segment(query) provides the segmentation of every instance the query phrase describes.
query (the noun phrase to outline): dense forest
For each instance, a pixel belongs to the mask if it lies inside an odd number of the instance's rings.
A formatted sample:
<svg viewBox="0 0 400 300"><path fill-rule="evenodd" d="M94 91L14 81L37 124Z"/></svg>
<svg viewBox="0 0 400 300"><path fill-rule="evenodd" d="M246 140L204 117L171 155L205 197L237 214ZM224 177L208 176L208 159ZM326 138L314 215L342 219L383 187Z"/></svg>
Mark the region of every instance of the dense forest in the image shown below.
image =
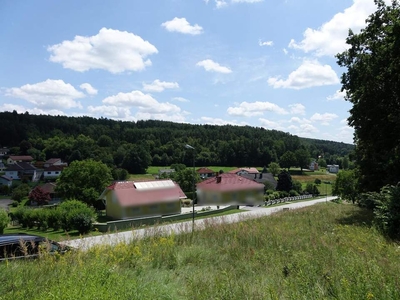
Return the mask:
<svg viewBox="0 0 400 300"><path fill-rule="evenodd" d="M236 126L228 125L222 126L185 124L153 120L132 122L120 121L102 118L54 116L46 115L32 115L28 113L20 114L13 112L0 112L0 146L9 147L13 154L28 154L39 160L44 160L53 157L61 158L68 162L90 158L101 161L112 167L122 167L133 173L143 171L148 165L167 166L176 163L191 165L194 153L189 149L184 148L186 143L195 148L196 166L265 166L272 162L278 162L285 153L294 153L300 149L307 152L310 158L316 159L320 156L327 164L340 164L345 157L351 156L353 145L336 142L301 138L284 132L246 126Z"/></svg>

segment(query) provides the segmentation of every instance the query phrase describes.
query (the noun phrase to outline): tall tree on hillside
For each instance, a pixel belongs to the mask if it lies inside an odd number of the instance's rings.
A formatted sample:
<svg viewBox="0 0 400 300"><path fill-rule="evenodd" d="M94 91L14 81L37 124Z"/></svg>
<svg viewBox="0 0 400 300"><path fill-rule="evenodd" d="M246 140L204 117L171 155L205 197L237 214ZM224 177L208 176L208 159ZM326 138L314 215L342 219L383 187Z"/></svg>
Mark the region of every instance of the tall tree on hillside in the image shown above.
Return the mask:
<svg viewBox="0 0 400 300"><path fill-rule="evenodd" d="M311 157L309 151L308 151L305 149L301 148L296 150L295 153L296 158L298 167L300 167L302 173L303 168L308 168L310 163Z"/></svg>
<svg viewBox="0 0 400 300"><path fill-rule="evenodd" d="M284 168L290 169L290 167L297 166L297 162L296 155L291 151L287 151L280 157L279 161L279 165Z"/></svg>
<svg viewBox="0 0 400 300"><path fill-rule="evenodd" d="M375 0L377 11L368 17L366 28L356 35L350 30L346 43L350 45L349 49L337 55L339 65L348 69L342 76L342 91L346 92L345 99L353 104L348 122L355 130L355 137L357 161L360 172L360 186L362 191L377 191L386 184L396 184L400 177L400 43L400 6L398 1L393 1L391 5L386 5L383 0Z"/></svg>

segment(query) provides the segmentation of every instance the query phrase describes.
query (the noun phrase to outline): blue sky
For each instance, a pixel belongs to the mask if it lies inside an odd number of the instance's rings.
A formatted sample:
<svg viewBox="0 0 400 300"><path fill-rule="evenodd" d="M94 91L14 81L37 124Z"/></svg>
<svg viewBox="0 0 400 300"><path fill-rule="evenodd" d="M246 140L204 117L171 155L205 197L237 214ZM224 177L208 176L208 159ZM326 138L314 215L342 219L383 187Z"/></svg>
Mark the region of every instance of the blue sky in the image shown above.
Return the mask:
<svg viewBox="0 0 400 300"><path fill-rule="evenodd" d="M0 111L17 111L21 113L79 116L84 115L122 120L156 119L197 124L224 124L247 125L279 130L300 136L353 143L353 131L346 122L351 107L340 92L340 76L345 70L337 67L335 54L346 49L345 39L350 27L357 33L365 25L365 18L375 10L373 0L224 0L80 1L24 1L2 0L0 4L0 35L3 42L0 48Z"/></svg>

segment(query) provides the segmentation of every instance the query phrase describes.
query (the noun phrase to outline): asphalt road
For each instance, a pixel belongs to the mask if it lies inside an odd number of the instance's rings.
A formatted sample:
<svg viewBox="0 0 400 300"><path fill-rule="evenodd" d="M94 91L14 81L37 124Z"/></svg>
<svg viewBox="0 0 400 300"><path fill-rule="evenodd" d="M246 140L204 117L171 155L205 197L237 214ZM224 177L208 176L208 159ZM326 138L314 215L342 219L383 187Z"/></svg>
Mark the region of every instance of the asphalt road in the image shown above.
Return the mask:
<svg viewBox="0 0 400 300"><path fill-rule="evenodd" d="M162 234L167 235L171 234L190 233L192 230L192 220L184 222L164 225L160 225L147 228L121 232L92 237L88 237L74 240L64 241L63 243L72 247L85 250L97 245L115 245L122 242L127 243L147 236L151 236L157 234ZM333 200L337 197L328 197L319 199L293 203L268 208L262 207L246 207L247 211L235 214L228 215L195 220L194 226L194 230L200 230L204 229L206 225L211 223L215 224L222 223L233 223L243 221L249 219L267 216L285 209L296 209L313 205L319 203Z"/></svg>

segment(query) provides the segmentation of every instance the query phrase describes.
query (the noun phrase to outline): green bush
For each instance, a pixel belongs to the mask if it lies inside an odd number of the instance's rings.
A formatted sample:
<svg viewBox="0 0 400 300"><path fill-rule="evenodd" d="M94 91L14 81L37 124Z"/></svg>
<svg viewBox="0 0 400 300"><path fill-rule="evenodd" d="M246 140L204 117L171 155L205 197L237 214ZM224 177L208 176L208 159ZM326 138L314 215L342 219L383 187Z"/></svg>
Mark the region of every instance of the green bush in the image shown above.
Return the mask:
<svg viewBox="0 0 400 300"><path fill-rule="evenodd" d="M297 196L300 194L295 190L291 190L290 189L289 194L291 197Z"/></svg>
<svg viewBox="0 0 400 300"><path fill-rule="evenodd" d="M13 207L17 207L19 204L19 202L17 201L13 201L11 205Z"/></svg>
<svg viewBox="0 0 400 300"><path fill-rule="evenodd" d="M47 221L48 223L49 228L53 228L54 231L56 231L60 229L62 225L62 212L60 209L56 208L57 209L49 209L48 212L49 212Z"/></svg>
<svg viewBox="0 0 400 300"><path fill-rule="evenodd" d="M4 229L7 228L8 225L10 221L10 219L8 215L7 211L1 208L0 209L0 234L2 234L4 233Z"/></svg>
<svg viewBox="0 0 400 300"><path fill-rule="evenodd" d="M92 228L93 224L93 216L83 211L75 214L72 216L72 220L74 228L74 229L78 230L79 233L82 234L88 233Z"/></svg>
<svg viewBox="0 0 400 300"><path fill-rule="evenodd" d="M84 203L80 201L72 199L61 203L57 209L61 211L61 228L66 231L69 231L73 229L77 229L81 233L86 233L91 229L96 216L95 211L91 208L90 208ZM88 221L90 218L90 222Z"/></svg>

